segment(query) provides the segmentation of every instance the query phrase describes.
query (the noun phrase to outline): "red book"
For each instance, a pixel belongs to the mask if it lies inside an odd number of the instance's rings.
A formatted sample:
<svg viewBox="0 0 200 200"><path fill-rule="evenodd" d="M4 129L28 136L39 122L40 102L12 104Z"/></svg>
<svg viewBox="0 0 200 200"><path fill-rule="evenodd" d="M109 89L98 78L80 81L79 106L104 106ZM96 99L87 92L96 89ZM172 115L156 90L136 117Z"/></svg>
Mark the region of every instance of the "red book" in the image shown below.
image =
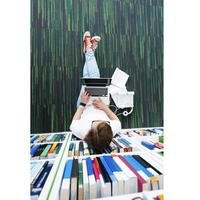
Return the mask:
<svg viewBox="0 0 200 200"><path fill-rule="evenodd" d="M148 183L142 178L140 174L138 174L138 172L130 165L128 161L124 159L120 154L119 157L127 166L137 177L138 179L138 192L141 192L145 190L148 190Z"/></svg>
<svg viewBox="0 0 200 200"><path fill-rule="evenodd" d="M95 161L94 163L94 159L92 162L92 166L93 168L96 181L99 180L100 180L99 173L99 169L98 171Z"/></svg>

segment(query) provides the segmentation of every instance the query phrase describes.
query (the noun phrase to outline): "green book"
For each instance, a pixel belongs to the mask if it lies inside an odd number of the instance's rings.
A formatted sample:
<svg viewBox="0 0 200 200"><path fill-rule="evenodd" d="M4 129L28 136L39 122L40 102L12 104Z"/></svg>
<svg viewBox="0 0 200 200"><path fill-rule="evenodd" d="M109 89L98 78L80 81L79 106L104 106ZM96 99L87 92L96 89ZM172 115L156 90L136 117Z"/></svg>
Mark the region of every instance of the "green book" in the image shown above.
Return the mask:
<svg viewBox="0 0 200 200"><path fill-rule="evenodd" d="M164 136L159 136L159 142L164 143Z"/></svg>
<svg viewBox="0 0 200 200"><path fill-rule="evenodd" d="M51 140L54 142L55 140L56 142L57 135L56 133L52 138Z"/></svg>
<svg viewBox="0 0 200 200"><path fill-rule="evenodd" d="M158 152L158 154L161 154L159 155L164 156L164 152Z"/></svg>
<svg viewBox="0 0 200 200"><path fill-rule="evenodd" d="M56 150L55 149L55 154L58 154L62 145L63 144L58 144Z"/></svg>
<svg viewBox="0 0 200 200"><path fill-rule="evenodd" d="M79 168L78 183L78 200L83 200L83 175L82 162L83 161L79 160Z"/></svg>
<svg viewBox="0 0 200 200"><path fill-rule="evenodd" d="M48 144L42 152L40 156L41 157L46 157L52 145L50 143L49 146Z"/></svg>

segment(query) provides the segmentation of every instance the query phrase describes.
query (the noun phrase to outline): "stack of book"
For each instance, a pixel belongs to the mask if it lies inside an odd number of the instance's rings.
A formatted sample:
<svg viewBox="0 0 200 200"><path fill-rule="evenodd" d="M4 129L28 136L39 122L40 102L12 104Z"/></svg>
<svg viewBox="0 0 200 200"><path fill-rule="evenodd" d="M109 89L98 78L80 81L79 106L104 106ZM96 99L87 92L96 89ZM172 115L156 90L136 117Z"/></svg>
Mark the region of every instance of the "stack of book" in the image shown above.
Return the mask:
<svg viewBox="0 0 200 200"><path fill-rule="evenodd" d="M55 174L55 172L59 164L59 160L61 159L61 153L63 152L64 148L67 144L69 139L71 139L71 133L69 132L62 132L60 133L36 134L32 134L30 140L30 147L31 145L30 152L31 156L30 167L31 177L30 182L30 186L31 200L36 200L40 199L41 194L47 192L46 190L48 189L51 184ZM49 172L53 171L53 173ZM54 159L57 158L59 159Z"/></svg>
<svg viewBox="0 0 200 200"><path fill-rule="evenodd" d="M141 136L163 136L164 134L164 129L162 128L142 128L138 129L135 129L132 131Z"/></svg>
<svg viewBox="0 0 200 200"><path fill-rule="evenodd" d="M132 144L125 138L119 134L116 134L116 135L112 140L110 144L110 147L103 149L102 152L100 152L88 147L87 143L81 140L74 140L72 135L72 140L70 143L68 151L68 156L82 156L99 154L118 153L128 152L132 152L133 150L133 148L136 152L136 147L135 150Z"/></svg>
<svg viewBox="0 0 200 200"><path fill-rule="evenodd" d="M60 142L64 141L65 137L66 134L64 133L56 133L50 134L50 133L48 134L32 134L30 139L30 143L38 143L53 142Z"/></svg>
<svg viewBox="0 0 200 200"><path fill-rule="evenodd" d="M31 175L30 184L31 196L31 200L37 200L42 190L47 179L51 169L54 161L31 161L30 168Z"/></svg>
<svg viewBox="0 0 200 200"><path fill-rule="evenodd" d="M128 140L132 145L136 145L140 150L146 150L152 152L153 152L162 156L164 155L164 128L160 127L158 128L146 128L130 129L126 131L120 133L120 135Z"/></svg>
<svg viewBox="0 0 200 200"><path fill-rule="evenodd" d="M62 143L56 143L44 144L38 143L40 144L34 144L31 148L30 152L31 156L31 159L40 159L55 158L59 152L62 145Z"/></svg>
<svg viewBox="0 0 200 200"><path fill-rule="evenodd" d="M156 140L154 136L141 136L133 131L135 129L129 130L130 134L126 134L127 131L123 130L116 134L111 143L109 148L103 150L103 152L97 152L89 148L85 142L73 136L72 132L32 135L30 140L31 150L31 178L30 182L31 194L31 200L41 200L46 199L50 200L79 199L88 199L112 197L119 199L120 195L134 197L129 199L137 197L143 200L147 199L144 194L159 191L163 188L163 159L158 158L154 155L145 150L146 149L152 151L141 144L141 141L150 142L161 142ZM152 199L161 199L162 193L153 193ZM58 135L62 136L60 141Z"/></svg>
<svg viewBox="0 0 200 200"><path fill-rule="evenodd" d="M117 196L117 200L122 200L126 199L133 200L164 200L163 190L156 190L152 191L147 191L139 193L130 194L122 195ZM110 197L100 198L103 200L115 200L116 198L116 196L112 196L114 197Z"/></svg>
<svg viewBox="0 0 200 200"><path fill-rule="evenodd" d="M67 159L65 165L60 188L60 200L69 199L90 199L106 197L140 192L145 191L155 190L162 189L163 185L163 177L162 173L151 164L145 160L142 156L138 155L131 154L129 155L109 155L87 156L75 158Z"/></svg>

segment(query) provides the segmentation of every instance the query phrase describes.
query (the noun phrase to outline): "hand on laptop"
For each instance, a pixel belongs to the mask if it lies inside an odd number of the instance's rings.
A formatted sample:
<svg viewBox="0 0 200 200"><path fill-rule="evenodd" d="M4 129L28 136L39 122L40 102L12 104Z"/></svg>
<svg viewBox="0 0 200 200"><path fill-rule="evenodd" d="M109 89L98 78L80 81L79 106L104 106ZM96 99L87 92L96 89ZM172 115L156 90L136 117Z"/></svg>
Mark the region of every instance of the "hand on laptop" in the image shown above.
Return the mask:
<svg viewBox="0 0 200 200"><path fill-rule="evenodd" d="M86 91L82 93L81 96L81 102L87 104L90 98L90 94Z"/></svg>
<svg viewBox="0 0 200 200"><path fill-rule="evenodd" d="M104 111L109 107L99 98L100 99L96 99L92 101L94 102L92 103L94 106L94 107Z"/></svg>

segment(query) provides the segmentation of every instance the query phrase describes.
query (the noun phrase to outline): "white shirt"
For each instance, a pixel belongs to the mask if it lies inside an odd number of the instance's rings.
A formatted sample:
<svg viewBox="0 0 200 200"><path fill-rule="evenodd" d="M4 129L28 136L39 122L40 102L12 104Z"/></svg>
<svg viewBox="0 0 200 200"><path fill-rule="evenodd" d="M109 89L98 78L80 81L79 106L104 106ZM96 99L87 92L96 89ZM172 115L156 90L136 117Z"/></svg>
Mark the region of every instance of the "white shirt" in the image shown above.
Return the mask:
<svg viewBox="0 0 200 200"><path fill-rule="evenodd" d="M70 126L70 129L73 133L75 135L81 139L85 139L84 138L90 129L92 124L92 121L99 120L109 121L110 123L110 125L114 135L121 129L121 122L118 120L110 120L106 113L103 111L94 107L93 105L87 105L84 110L79 120L73 120Z"/></svg>

